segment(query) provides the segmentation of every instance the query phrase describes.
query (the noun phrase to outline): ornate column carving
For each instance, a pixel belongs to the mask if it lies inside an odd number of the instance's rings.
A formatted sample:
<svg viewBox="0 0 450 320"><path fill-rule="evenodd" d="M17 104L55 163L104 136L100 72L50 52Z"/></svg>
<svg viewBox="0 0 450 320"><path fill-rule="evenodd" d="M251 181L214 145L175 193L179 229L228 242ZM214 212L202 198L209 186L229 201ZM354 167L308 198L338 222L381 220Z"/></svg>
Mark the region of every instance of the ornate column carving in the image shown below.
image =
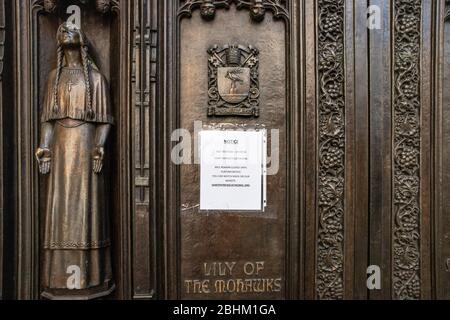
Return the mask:
<svg viewBox="0 0 450 320"><path fill-rule="evenodd" d="M393 114L394 118L393 139L393 224L392 236L393 264L392 282L394 299L421 299L420 258L421 231L420 226L422 214L421 209L420 191L421 117L421 98L420 94L421 64L421 30L422 0L394 0L394 59L393 63L394 81Z"/></svg>
<svg viewBox="0 0 450 320"><path fill-rule="evenodd" d="M331 2L327 0L318 0L318 88L319 93L318 110L319 127L318 132L319 149L318 178L318 231L317 250L316 291L318 299L344 299L344 256L345 174L345 75L344 46L345 5L344 0L339 0Z"/></svg>

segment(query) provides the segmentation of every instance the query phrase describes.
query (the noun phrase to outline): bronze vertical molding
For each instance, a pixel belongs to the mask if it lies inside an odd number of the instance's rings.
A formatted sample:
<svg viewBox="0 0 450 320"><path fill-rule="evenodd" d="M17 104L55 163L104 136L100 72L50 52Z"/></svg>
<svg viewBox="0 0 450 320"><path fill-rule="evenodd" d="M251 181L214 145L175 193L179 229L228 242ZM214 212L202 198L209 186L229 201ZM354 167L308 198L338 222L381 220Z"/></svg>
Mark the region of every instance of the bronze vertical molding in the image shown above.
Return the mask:
<svg viewBox="0 0 450 320"><path fill-rule="evenodd" d="M391 239L392 230L391 226L392 214L392 148L392 72L391 61L392 43L391 2L383 0L371 0L369 5L377 5L381 10L382 30L369 30L369 90L370 94L369 101L370 120L369 137L370 156L369 161L370 166L369 185L370 202L369 207L369 265L376 265L380 267L382 273L381 284L381 290L373 290L369 292L369 298L374 300L391 299L391 274L392 270Z"/></svg>
<svg viewBox="0 0 450 320"><path fill-rule="evenodd" d="M16 35L14 72L16 81L16 108L15 113L17 136L16 140L17 174L16 218L16 264L15 268L16 276L16 293L17 299L24 300L37 299L39 295L39 225L38 194L37 190L38 178L32 151L37 143L37 135L38 121L34 121L37 117L38 108L37 81L37 62L36 41L38 29L37 25L38 15L44 11L44 1L38 0L24 2L17 0L14 2L15 14L15 31Z"/></svg>
<svg viewBox="0 0 450 320"><path fill-rule="evenodd" d="M421 34L422 0L394 0L393 41L394 46L393 77L394 84L393 103L393 193L392 253L393 257L392 268L393 299L421 299L421 222L422 214L420 193L421 177L421 97L420 93L421 79Z"/></svg>
<svg viewBox="0 0 450 320"><path fill-rule="evenodd" d="M433 185L433 211L434 219L433 224L434 236L433 240L434 254L433 261L434 265L433 276L433 286L435 290L434 294L436 299L450 299L450 289L447 284L450 279L450 249L448 233L450 229L450 224L447 217L449 212L448 199L449 181L448 176L449 150L446 143L449 135L448 110L448 106L449 96L446 89L449 84L447 79L450 71L448 68L449 54L448 40L450 36L448 29L450 21L450 0L440 0L436 2L434 14L435 39L434 46L436 49L434 53L434 85L433 92L434 100L433 111L435 115L434 120L434 137L433 160L434 164Z"/></svg>
<svg viewBox="0 0 450 320"><path fill-rule="evenodd" d="M133 113L134 124L133 143L133 151L135 168L134 173L134 194L133 243L133 267L134 281L133 294L135 299L156 299L156 254L156 207L157 199L155 193L157 187L155 182L156 170L155 162L156 150L156 124L158 64L158 0L137 0L134 4L134 33L133 56L133 68L132 81L134 94Z"/></svg>
<svg viewBox="0 0 450 320"><path fill-rule="evenodd" d="M318 220L316 282L316 298L321 299L344 299L344 253L345 179L345 152L346 148L345 111L345 49L345 0L339 0L332 2L325 0L319 0L317 4L318 20L317 43L318 69L318 180Z"/></svg>
<svg viewBox="0 0 450 320"><path fill-rule="evenodd" d="M3 193L4 195L3 177L4 173L3 168L4 159L3 158L3 116L2 116L4 108L3 101L3 77L5 46L6 29L5 12L5 5L4 0L0 0L0 301L3 297L3 276L4 238L4 222L4 202Z"/></svg>
<svg viewBox="0 0 450 320"><path fill-rule="evenodd" d="M304 130L304 171L305 209L303 222L304 226L302 230L304 234L304 273L302 276L304 299L312 300L317 297L316 290L316 271L317 261L316 257L317 241L317 221L318 217L317 198L317 186L316 182L318 174L317 159L317 105L318 101L317 92L317 67L316 60L317 36L316 38L317 26L316 4L312 1L305 1L303 6L304 18L304 41L303 45L304 49L303 58L305 66L304 69Z"/></svg>
<svg viewBox="0 0 450 320"><path fill-rule="evenodd" d="M369 34L367 26L367 15L368 1L361 1L345 0L345 11L345 47L344 53L345 67L345 149L345 186L344 247L344 299L367 299L367 265L369 249L368 219L369 195L369 158L370 154L369 137L370 120L369 97L369 65L368 46Z"/></svg>
<svg viewBox="0 0 450 320"><path fill-rule="evenodd" d="M133 122L131 108L133 99L132 86L132 63L133 6L133 1L129 1L111 0L109 10L117 16L117 25L113 28L117 33L116 43L118 52L116 52L113 60L117 67L118 72L115 85L117 89L116 105L118 117L116 128L116 141L119 155L116 160L118 188L117 211L119 215L117 218L118 224L114 228L118 235L118 239L119 243L116 244L116 249L114 253L118 261L118 270L115 270L116 283L118 287L118 299L127 300L132 299L133 295L132 290L132 219L133 209L132 190L133 186L132 175L132 152L131 139Z"/></svg>

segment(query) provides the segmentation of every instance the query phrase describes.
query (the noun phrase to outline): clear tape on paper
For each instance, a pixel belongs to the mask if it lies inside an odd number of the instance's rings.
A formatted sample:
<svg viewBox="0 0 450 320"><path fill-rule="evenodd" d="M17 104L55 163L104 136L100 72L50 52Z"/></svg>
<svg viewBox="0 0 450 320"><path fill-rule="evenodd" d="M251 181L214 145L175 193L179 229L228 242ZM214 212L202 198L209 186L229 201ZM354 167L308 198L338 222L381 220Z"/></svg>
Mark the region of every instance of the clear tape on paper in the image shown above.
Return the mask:
<svg viewBox="0 0 450 320"><path fill-rule="evenodd" d="M199 133L200 151L200 190L200 211L251 211L264 212L267 205L267 133L266 129L227 130L210 128L210 130L204 130Z"/></svg>

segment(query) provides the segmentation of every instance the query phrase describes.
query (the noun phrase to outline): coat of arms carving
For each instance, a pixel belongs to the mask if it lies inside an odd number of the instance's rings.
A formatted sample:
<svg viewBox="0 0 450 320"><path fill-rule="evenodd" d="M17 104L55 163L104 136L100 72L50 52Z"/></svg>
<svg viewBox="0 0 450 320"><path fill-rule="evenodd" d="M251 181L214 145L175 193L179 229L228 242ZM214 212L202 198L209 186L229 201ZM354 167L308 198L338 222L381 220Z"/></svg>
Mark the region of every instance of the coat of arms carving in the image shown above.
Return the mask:
<svg viewBox="0 0 450 320"><path fill-rule="evenodd" d="M209 87L208 94L209 98L208 107L208 116L234 116L259 117L260 112L259 107L260 90L259 89L259 51L255 48L251 46L229 45L222 47L216 45L208 50L209 56Z"/></svg>

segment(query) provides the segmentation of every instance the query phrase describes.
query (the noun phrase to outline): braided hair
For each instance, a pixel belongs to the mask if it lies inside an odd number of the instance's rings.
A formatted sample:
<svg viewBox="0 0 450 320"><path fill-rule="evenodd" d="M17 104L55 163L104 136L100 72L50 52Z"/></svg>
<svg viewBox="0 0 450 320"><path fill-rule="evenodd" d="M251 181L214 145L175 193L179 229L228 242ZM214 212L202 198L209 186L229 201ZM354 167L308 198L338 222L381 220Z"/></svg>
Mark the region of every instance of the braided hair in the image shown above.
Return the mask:
<svg viewBox="0 0 450 320"><path fill-rule="evenodd" d="M92 120L95 116L95 114L92 108L92 95L91 91L90 70L90 63L88 53L88 47L84 44L81 49L82 62L85 81L86 93L86 106L87 112L86 116L88 120Z"/></svg>
<svg viewBox="0 0 450 320"><path fill-rule="evenodd" d="M62 46L58 44L57 55L57 62L56 77L53 92L53 114L58 115L60 111L59 106L58 92L60 79L64 61L64 51Z"/></svg>
<svg viewBox="0 0 450 320"><path fill-rule="evenodd" d="M87 39L82 30L78 28L71 25L71 30L78 32L79 36L80 36L81 46L80 48L83 68L84 79L86 91L86 119L91 120L95 117L95 113L92 108L92 95L90 74L91 64ZM64 50L63 46L59 42L57 52L57 62L56 75L54 87L53 92L53 112L56 116L60 113L58 92L59 92L59 88L62 71L64 64ZM58 35L61 30L61 28L69 26L67 22L62 24L58 30Z"/></svg>

